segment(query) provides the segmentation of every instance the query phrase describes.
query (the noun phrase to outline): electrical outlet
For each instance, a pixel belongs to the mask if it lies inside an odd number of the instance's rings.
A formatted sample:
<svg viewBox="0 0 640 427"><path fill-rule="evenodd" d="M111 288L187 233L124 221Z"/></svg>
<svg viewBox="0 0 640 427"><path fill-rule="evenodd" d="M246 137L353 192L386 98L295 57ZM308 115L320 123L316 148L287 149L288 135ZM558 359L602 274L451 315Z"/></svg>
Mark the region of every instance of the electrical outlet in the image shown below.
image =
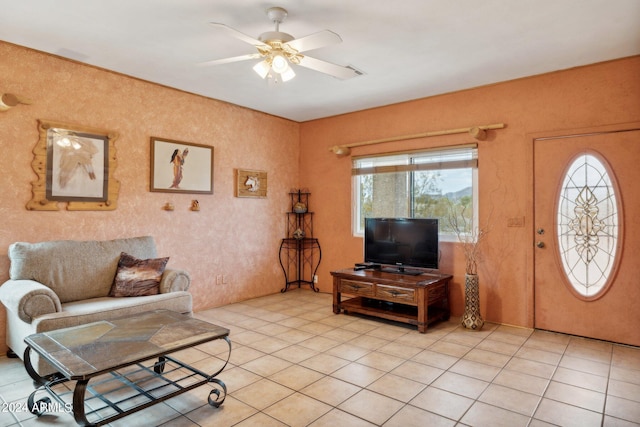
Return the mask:
<svg viewBox="0 0 640 427"><path fill-rule="evenodd" d="M319 276L315 275L313 277L313 283L316 284L318 283L318 277Z"/></svg>

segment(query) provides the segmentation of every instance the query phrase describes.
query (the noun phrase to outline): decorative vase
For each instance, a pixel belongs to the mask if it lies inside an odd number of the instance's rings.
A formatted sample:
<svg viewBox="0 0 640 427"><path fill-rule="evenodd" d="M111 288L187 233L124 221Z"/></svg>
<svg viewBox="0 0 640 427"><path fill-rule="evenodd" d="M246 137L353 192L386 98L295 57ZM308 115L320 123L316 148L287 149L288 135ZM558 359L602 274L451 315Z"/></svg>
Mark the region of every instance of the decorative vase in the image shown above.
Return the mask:
<svg viewBox="0 0 640 427"><path fill-rule="evenodd" d="M307 208L306 204L301 202L297 202L293 207L293 211L296 213L303 213L307 212Z"/></svg>
<svg viewBox="0 0 640 427"><path fill-rule="evenodd" d="M479 291L479 276L476 274L466 274L465 279L465 310L462 319L462 325L466 328L473 330L479 330L483 327L484 321L481 316L480 310Z"/></svg>
<svg viewBox="0 0 640 427"><path fill-rule="evenodd" d="M294 231L293 236L296 240L300 240L304 238L305 236L305 232L301 229L299 228Z"/></svg>

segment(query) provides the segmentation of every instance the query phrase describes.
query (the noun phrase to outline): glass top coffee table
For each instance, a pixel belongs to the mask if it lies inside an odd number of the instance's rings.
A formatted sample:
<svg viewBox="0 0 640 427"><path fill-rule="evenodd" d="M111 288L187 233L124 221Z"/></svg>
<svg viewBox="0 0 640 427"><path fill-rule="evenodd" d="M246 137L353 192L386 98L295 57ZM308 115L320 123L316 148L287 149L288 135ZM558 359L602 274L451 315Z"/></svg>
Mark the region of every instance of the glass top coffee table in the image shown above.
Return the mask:
<svg viewBox="0 0 640 427"><path fill-rule="evenodd" d="M24 355L25 368L38 387L28 398L28 409L37 416L52 409L72 410L76 422L80 425L99 426L113 421L208 383L212 386L208 399L210 406L219 407L223 402L227 393L225 384L215 377L225 368L230 358L231 348L228 329L178 313L165 310L157 310L108 321L103 321L31 335L24 339L28 346ZM169 354L219 339L226 341L228 348L227 361L221 360L221 368L211 375L176 359ZM46 378L40 376L33 367L30 360L30 351L35 352L54 366L59 372ZM36 401L35 394L44 390L55 399L55 404L48 396ZM63 384L70 381L76 381L73 390Z"/></svg>

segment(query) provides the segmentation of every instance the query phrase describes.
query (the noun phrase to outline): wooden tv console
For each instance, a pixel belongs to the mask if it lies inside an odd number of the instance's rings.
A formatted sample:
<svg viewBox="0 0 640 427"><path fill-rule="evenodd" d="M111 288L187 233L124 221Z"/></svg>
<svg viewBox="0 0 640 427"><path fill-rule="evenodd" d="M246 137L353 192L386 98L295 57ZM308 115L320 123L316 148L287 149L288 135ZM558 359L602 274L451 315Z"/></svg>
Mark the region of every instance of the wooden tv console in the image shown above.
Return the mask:
<svg viewBox="0 0 640 427"><path fill-rule="evenodd" d="M331 272L333 279L333 312L339 315L340 311L363 314L400 322L416 325L419 332L425 333L428 324L438 320L449 320L449 282L453 276L444 274L424 273L416 276L397 273L391 273L373 270L356 270L350 268ZM342 301L342 294L347 294L353 297Z"/></svg>

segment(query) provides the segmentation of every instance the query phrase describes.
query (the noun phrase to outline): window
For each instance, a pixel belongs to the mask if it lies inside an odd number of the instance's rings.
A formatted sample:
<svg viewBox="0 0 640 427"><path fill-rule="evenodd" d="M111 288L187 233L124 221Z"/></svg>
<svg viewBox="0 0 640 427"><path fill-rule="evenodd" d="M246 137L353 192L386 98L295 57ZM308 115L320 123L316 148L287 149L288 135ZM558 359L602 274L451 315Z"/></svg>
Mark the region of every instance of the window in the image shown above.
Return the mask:
<svg viewBox="0 0 640 427"><path fill-rule="evenodd" d="M354 158L352 171L354 196L353 211L354 217L353 224L354 234L362 236L365 217L438 218L441 238L454 235L447 218L452 207L465 216L469 224L476 223L477 201L477 147L469 146L446 148L417 152L381 156Z"/></svg>
<svg viewBox="0 0 640 427"><path fill-rule="evenodd" d="M563 268L573 288L584 298L595 298L607 289L616 259L618 236L618 215L617 200L612 180L604 163L592 154L581 154L571 164L565 176L559 197L557 217L557 232Z"/></svg>

